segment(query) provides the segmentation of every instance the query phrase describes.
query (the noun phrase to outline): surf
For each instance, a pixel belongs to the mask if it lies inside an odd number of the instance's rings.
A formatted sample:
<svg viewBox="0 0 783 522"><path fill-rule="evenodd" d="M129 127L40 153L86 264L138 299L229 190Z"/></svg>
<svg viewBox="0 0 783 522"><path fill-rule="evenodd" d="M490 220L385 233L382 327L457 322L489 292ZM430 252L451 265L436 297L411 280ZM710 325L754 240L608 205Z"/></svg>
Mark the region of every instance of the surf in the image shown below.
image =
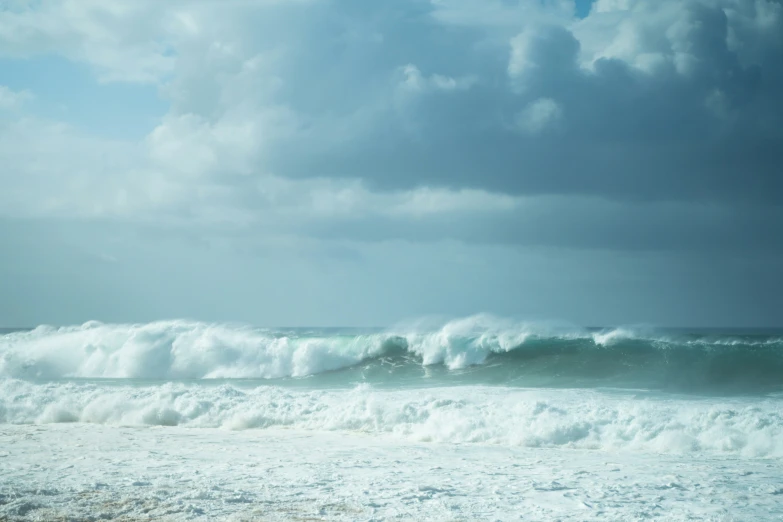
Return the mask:
<svg viewBox="0 0 783 522"><path fill-rule="evenodd" d="M106 324L95 322L66 327L45 326L0 335L0 378L46 381L69 379L128 379L158 381L219 380L255 380L294 385L352 386L364 382L383 387L414 386L496 385L526 387L611 387L719 393L771 393L783 389L783 339L779 333L683 331L623 328L590 329L540 323L517 322L486 316L474 316L433 326L411 325L387 329L270 329L190 321L163 321L141 324Z"/></svg>
<svg viewBox="0 0 783 522"><path fill-rule="evenodd" d="M110 387L105 383L63 382L40 384L6 379L0 382L0 424L82 423L121 426L174 426L236 430L283 428L311 432L359 432L371 435L390 435L421 442L609 450L638 450L668 453L717 453L764 457L783 457L783 422L779 400L769 398L758 400L717 398L698 400L679 397L600 392L591 390L545 390L476 386L383 390L365 384L348 389L293 389L271 385L243 387L232 384L182 383L144 384L128 382Z"/></svg>

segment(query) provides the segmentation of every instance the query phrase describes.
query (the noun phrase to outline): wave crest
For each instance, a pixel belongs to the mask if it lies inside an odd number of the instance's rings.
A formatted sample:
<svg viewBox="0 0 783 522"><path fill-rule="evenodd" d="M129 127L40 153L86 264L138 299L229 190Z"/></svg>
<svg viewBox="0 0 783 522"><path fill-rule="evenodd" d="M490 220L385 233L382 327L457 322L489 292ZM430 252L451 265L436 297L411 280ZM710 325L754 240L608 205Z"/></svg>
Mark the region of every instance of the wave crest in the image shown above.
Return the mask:
<svg viewBox="0 0 783 522"><path fill-rule="evenodd" d="M67 377L160 379L271 378L309 375L346 367L383 352L385 338L377 336L294 337L274 334L267 330L183 321L167 321L135 325L113 325L91 322L81 326L60 328L40 327L28 332L18 332L0 337L0 376L48 379Z"/></svg>
<svg viewBox="0 0 783 522"><path fill-rule="evenodd" d="M0 335L0 377L45 380L68 378L102 378L166 380L217 379L271 379L317 375L348 368L361 368L361 375L439 368L450 371L481 368L474 374L486 383L560 385L579 384L580 379L605 385L654 386L701 384L728 384L780 386L783 373L783 342L775 337L686 335L672 336L625 328L597 331L542 324L518 323L482 315L449 322L433 329L411 327L382 332L282 331L185 321L169 321L130 325L90 322L80 326L59 328L42 326L30 331Z"/></svg>
<svg viewBox="0 0 783 522"><path fill-rule="evenodd" d="M356 335L342 334L317 335L295 332L276 332L265 329L184 321L164 321L145 324L104 324L92 321L80 326L57 328L42 326L27 332L18 332L0 336L0 376L45 379L69 377L96 378L187 379L301 377L348 367L379 356L409 353L419 357L425 365L444 364L451 368L460 368L484 362L491 353L509 351L522 344L531 333L532 327L494 320L484 315L448 323L434 332L388 332Z"/></svg>

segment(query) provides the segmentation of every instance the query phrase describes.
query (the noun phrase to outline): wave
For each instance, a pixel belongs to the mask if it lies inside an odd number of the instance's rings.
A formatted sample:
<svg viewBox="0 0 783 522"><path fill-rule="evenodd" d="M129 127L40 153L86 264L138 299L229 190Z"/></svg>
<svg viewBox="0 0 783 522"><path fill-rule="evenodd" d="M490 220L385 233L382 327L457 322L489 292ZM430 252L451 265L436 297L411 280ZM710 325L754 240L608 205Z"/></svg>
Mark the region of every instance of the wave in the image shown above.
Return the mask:
<svg viewBox="0 0 783 522"><path fill-rule="evenodd" d="M356 431L371 434L385 434L428 442L473 443L537 447L563 447L603 450L623 450L674 453L707 452L762 457L783 457L783 415L779 400L746 398L689 400L668 398L643 398L575 390L530 390L484 387L435 388L426 390L378 390L366 384L348 390L298 390L273 386L240 387L226 384L219 385L172 383L142 386L65 382L39 384L8 379L0 382L0 423L27 424L77 422L116 425L150 425L234 429L258 429L278 427L320 431Z"/></svg>
<svg viewBox="0 0 783 522"><path fill-rule="evenodd" d="M435 328L411 327L384 331L296 330L284 331L186 321L165 321L143 324L104 324L93 321L80 326L58 328L42 326L32 330L0 335L0 378L51 380L71 378L173 380L231 379L278 379L317 376L339 385L362 381L377 384L429 379L426 383L495 384L526 386L612 386L675 389L773 390L783 386L783 341L779 336L694 333L667 333L627 328L593 330L542 324L521 323L484 316L477 316L446 323Z"/></svg>

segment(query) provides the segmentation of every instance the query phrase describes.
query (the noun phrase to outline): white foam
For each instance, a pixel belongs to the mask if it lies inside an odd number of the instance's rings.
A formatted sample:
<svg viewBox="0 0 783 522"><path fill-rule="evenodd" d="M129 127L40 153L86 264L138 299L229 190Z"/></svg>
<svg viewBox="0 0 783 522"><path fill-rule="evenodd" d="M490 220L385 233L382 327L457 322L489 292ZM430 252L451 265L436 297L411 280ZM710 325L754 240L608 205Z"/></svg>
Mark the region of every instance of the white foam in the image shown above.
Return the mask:
<svg viewBox="0 0 783 522"><path fill-rule="evenodd" d="M237 431L170 427L146 429L51 423L44 426L0 426L0 520L253 520L284 521L309 519L337 521L376 520L534 520L662 520L670 521L769 520L780 511L781 460L748 459L733 455L671 455L477 445L435 445L386 436L278 429Z"/></svg>
<svg viewBox="0 0 783 522"><path fill-rule="evenodd" d="M602 332L597 332L592 334L592 338L596 345L603 346L610 346L621 341L631 339L637 338L638 334L634 331L628 328L618 328Z"/></svg>
<svg viewBox="0 0 783 522"><path fill-rule="evenodd" d="M479 315L449 322L433 332L420 332L414 331L404 334L411 352L421 357L424 365L445 364L451 369L464 368L471 365L483 363L490 354L507 352L521 345L534 334L542 334L544 328L502 320L486 315Z"/></svg>
<svg viewBox="0 0 783 522"><path fill-rule="evenodd" d="M166 321L136 325L107 325L91 322L79 327L58 328L40 327L30 332L15 333L0 337L0 376L46 379L69 377L98 378L188 379L217 378L270 378L308 375L350 366L381 351L384 337L376 336L298 338L272 335L265 330L183 321Z"/></svg>
<svg viewBox="0 0 783 522"><path fill-rule="evenodd" d="M0 422L19 424L77 422L118 425L179 425L193 427L243 429L286 426L304 430L326 431L345 430L379 434L388 433L420 441L451 443L475 443L533 447L564 447L609 450L637 450L667 453L712 452L758 456L783 456L783 410L780 399L639 399L585 390L523 390L511 388L468 387L383 391L364 386L351 390L296 390L264 386L246 389L229 386L170 384L138 387L80 383L34 384L22 381L0 380Z"/></svg>

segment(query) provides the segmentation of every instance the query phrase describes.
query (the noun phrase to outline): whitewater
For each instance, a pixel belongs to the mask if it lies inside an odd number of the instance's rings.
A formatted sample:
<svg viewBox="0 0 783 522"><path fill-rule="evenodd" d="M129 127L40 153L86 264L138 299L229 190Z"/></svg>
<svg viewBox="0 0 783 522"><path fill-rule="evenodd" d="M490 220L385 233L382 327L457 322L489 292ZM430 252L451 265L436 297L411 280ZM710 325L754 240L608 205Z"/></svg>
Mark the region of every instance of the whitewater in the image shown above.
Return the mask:
<svg viewBox="0 0 783 522"><path fill-rule="evenodd" d="M447 322L419 321L385 329L325 328L279 329L183 321L124 324L86 323L82 325L0 331L0 520L101 519L362 520L783 520L783 331L625 328L580 328L562 324L521 322L482 315Z"/></svg>

